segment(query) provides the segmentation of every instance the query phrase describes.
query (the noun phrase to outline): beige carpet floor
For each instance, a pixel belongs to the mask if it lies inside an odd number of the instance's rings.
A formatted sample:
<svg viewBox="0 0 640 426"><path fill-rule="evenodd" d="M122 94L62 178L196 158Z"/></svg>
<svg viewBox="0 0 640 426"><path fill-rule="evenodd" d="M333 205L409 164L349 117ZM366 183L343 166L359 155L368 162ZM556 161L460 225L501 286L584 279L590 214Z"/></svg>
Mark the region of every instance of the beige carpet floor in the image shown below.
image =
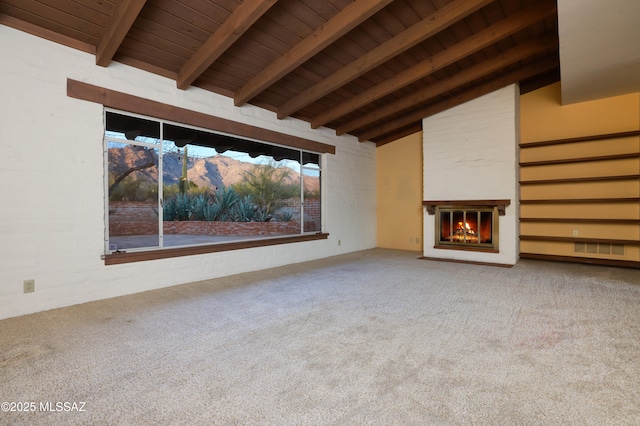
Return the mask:
<svg viewBox="0 0 640 426"><path fill-rule="evenodd" d="M417 253L376 249L333 258L169 288L0 321L0 400L30 412L0 411L0 424L205 425L431 425L640 425L640 270L522 260L513 269L420 260Z"/></svg>

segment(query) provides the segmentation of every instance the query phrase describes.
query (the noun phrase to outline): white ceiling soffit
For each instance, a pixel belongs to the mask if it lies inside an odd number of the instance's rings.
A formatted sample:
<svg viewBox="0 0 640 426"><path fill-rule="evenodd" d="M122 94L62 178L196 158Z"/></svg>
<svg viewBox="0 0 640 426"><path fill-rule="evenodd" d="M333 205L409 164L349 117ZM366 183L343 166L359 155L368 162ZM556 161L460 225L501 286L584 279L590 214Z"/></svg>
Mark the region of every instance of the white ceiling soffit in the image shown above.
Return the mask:
<svg viewBox="0 0 640 426"><path fill-rule="evenodd" d="M568 104L616 96L640 91L640 0L558 0L558 16L560 59L562 90L562 104Z"/></svg>

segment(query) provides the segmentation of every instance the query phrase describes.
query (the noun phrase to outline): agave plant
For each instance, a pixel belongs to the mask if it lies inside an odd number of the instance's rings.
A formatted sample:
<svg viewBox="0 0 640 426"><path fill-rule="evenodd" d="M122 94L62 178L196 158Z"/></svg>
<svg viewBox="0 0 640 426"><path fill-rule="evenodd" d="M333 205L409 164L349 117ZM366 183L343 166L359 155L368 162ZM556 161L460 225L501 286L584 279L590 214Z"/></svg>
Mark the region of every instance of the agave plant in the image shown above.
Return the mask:
<svg viewBox="0 0 640 426"><path fill-rule="evenodd" d="M272 219L272 215L269 213L268 208L257 207L255 211L254 218L255 222L268 222Z"/></svg>
<svg viewBox="0 0 640 426"><path fill-rule="evenodd" d="M198 194L192 198L190 210L191 210L191 220L205 220L205 210L210 203L209 197L202 194Z"/></svg>
<svg viewBox="0 0 640 426"><path fill-rule="evenodd" d="M191 212L191 203L187 195L177 194L177 195L168 199L164 201L163 210L163 219L167 221L172 221L176 220L179 221L188 220L190 216Z"/></svg>
<svg viewBox="0 0 640 426"><path fill-rule="evenodd" d="M235 192L232 188L220 188L214 193L214 197L215 203L219 206L220 210L219 217L215 218L217 220L225 221L230 219L233 207L237 203L240 198Z"/></svg>
<svg viewBox="0 0 640 426"><path fill-rule="evenodd" d="M203 211L203 219L207 221L215 221L220 216L221 212L221 208L220 204L215 203L211 202L204 206Z"/></svg>
<svg viewBox="0 0 640 426"><path fill-rule="evenodd" d="M232 220L239 222L249 222L253 220L256 209L254 202L250 196L246 196L239 198L234 207L232 214Z"/></svg>
<svg viewBox="0 0 640 426"><path fill-rule="evenodd" d="M276 216L277 220L281 222L290 222L293 218L293 212L289 209L282 209Z"/></svg>
<svg viewBox="0 0 640 426"><path fill-rule="evenodd" d="M176 216L177 206L174 196L164 201L163 206L163 221L172 221L176 220Z"/></svg>
<svg viewBox="0 0 640 426"><path fill-rule="evenodd" d="M175 216L175 220L182 221L189 220L191 211L191 206L190 197L186 194L177 194L175 198L176 206Z"/></svg>

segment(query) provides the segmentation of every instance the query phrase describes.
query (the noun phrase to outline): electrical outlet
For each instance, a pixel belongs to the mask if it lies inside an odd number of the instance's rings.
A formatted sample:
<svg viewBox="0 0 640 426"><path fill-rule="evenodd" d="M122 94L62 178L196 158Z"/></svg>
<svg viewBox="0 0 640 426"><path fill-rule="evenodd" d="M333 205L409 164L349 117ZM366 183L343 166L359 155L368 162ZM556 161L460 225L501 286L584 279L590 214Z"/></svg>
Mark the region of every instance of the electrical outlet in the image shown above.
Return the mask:
<svg viewBox="0 0 640 426"><path fill-rule="evenodd" d="M419 244L420 242L420 237L416 237L415 240L416 244Z"/></svg>
<svg viewBox="0 0 640 426"><path fill-rule="evenodd" d="M580 234L579 233L578 229L574 229L573 232L573 236L576 237Z"/></svg>
<svg viewBox="0 0 640 426"><path fill-rule="evenodd" d="M35 281L34 279L30 279L28 280L24 280L23 285L23 292L26 293L33 293L35 290Z"/></svg>
<svg viewBox="0 0 640 426"><path fill-rule="evenodd" d="M338 246L342 245L341 244L341 240L338 240Z"/></svg>

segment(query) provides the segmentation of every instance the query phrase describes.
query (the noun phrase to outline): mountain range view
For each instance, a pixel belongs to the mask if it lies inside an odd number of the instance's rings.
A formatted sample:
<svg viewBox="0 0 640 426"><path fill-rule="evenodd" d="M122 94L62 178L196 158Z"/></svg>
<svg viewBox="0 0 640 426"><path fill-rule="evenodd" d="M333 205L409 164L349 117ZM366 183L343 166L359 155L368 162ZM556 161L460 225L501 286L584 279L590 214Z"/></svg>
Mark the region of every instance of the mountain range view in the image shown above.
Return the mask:
<svg viewBox="0 0 640 426"><path fill-rule="evenodd" d="M205 187L214 190L218 188L227 187L242 181L242 175L255 167L270 167L265 164L256 164L245 161L240 161L224 155L217 155L203 158L193 157L187 157L187 179L200 187ZM109 148L109 171L117 176L127 173L138 179L143 177L152 180L158 180L158 172L157 167L149 167L158 163L158 156L156 152L143 147L129 145L124 147ZM165 185L177 184L182 174L182 155L175 153L168 153L163 156L163 180ZM305 176L304 181L305 190L312 192L319 191L320 185L319 177L311 176ZM290 168L290 173L284 183L291 184L299 183L300 173Z"/></svg>

